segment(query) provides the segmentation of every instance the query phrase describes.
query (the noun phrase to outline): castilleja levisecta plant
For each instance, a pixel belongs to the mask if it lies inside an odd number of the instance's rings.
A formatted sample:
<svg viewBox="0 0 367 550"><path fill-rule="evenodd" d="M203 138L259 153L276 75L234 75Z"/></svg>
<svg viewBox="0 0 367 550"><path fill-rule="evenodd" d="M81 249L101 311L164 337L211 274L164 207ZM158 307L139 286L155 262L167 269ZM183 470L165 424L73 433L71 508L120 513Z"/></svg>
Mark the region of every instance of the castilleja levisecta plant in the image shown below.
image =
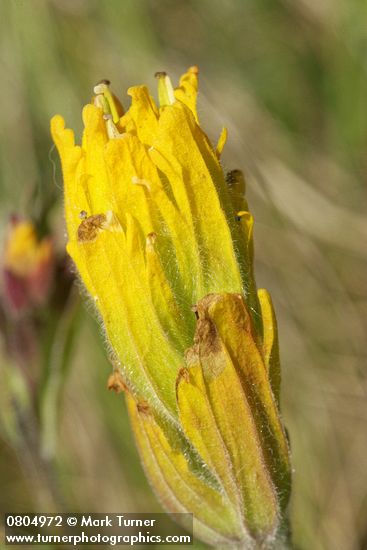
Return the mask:
<svg viewBox="0 0 367 550"><path fill-rule="evenodd" d="M195 535L210 544L246 548L267 548L274 544L283 525L290 491L290 469L289 450L279 411L280 371L276 322L270 297L266 290L257 291L253 273L252 219L245 197L245 184L241 172L236 170L224 175L219 158L227 138L224 129L215 149L199 125L196 107L198 69L192 66L182 77L176 90L165 73L157 73L159 102L157 106L144 85L128 89L133 102L126 113L110 90L108 80L95 86L93 99L83 110L84 132L81 146L75 145L73 133L58 114L51 121L52 135L61 157L65 194L65 211L68 235L67 250L77 266L80 276L100 314L115 358L110 387L125 391L132 425L143 465L152 486L164 507L171 513L192 512Z"/></svg>

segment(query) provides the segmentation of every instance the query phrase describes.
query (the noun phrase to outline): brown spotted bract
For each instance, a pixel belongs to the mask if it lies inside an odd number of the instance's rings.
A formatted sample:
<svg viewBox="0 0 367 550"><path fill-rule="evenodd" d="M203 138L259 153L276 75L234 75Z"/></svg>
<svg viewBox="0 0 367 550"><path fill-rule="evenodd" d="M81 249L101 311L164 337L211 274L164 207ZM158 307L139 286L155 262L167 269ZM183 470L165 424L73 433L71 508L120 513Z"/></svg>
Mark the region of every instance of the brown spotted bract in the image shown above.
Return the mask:
<svg viewBox="0 0 367 550"><path fill-rule="evenodd" d="M99 228L100 230L106 222L106 214L96 214L98 215L93 215L85 218L80 224L77 231L77 237L79 242L85 242L94 240L97 236Z"/></svg>

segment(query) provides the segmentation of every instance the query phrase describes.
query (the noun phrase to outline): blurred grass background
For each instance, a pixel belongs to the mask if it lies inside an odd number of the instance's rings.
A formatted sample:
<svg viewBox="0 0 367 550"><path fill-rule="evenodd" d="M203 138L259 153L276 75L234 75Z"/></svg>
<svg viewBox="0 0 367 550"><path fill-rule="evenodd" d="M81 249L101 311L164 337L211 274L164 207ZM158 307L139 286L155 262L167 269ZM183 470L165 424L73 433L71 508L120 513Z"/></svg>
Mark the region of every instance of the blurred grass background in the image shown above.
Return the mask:
<svg viewBox="0 0 367 550"><path fill-rule="evenodd" d="M295 545L300 550L354 550L367 548L366 316L367 310L366 262L367 74L367 7L364 0L159 0L1 0L1 55L0 211L3 231L11 211L37 218L45 208L49 208L49 222L63 246L62 183L58 160L49 135L49 118L61 112L69 125L81 133L81 107L89 100L94 84L102 78L110 79L114 90L127 106L126 90L130 85L144 83L155 89L154 71L165 70L175 79L190 65L200 66L199 116L213 142L224 124L230 131L223 161L226 168L242 168L247 175L250 206L255 217L255 245L257 282L271 291L278 315L283 368L283 414L290 433L295 472L291 512ZM160 511L139 465L122 398L106 391L106 380L111 370L95 318L85 304L78 320L78 330L60 407L55 466L58 480L58 498L47 493L37 463L30 476L3 429L0 444L1 511L44 511L46 502L70 510L105 512ZM7 396L0 390L3 422L6 417ZM4 354L1 364L3 371L12 367Z"/></svg>

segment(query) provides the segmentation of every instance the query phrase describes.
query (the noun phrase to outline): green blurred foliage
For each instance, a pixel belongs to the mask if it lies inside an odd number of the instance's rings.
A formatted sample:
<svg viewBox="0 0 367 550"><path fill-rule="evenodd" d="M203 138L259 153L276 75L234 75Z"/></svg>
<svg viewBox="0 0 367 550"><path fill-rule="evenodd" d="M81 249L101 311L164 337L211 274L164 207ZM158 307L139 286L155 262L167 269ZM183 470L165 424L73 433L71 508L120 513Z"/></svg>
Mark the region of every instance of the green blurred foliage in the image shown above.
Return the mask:
<svg viewBox="0 0 367 550"><path fill-rule="evenodd" d="M214 142L223 124L229 128L229 137L223 166L247 171L249 202L256 219L256 268L259 285L270 289L278 312L283 364L283 413L289 429L295 472L291 513L295 545L301 550L356 550L367 546L366 326L366 226L367 72L367 6L364 0L189 0L182 2L171 0L3 0L0 5L1 59L0 211L4 230L7 217L12 211L37 220L44 229L53 228L61 251L65 241L62 214L62 180L58 160L49 135L49 118L59 112L80 137L82 105L89 101L94 83L106 77L127 107L126 88L143 82L155 89L154 71L165 70L175 79L188 66L198 64L201 71L200 118ZM106 391L106 381L111 370L94 315L85 298L69 364L63 380L52 477L58 488L50 491L50 480L31 457L22 457L10 444L7 434L12 429L7 392L0 391L3 424L0 461L1 510L39 511L46 502L58 509L89 511L155 511L160 510L143 476L121 398ZM12 367L5 355L1 366L7 373Z"/></svg>

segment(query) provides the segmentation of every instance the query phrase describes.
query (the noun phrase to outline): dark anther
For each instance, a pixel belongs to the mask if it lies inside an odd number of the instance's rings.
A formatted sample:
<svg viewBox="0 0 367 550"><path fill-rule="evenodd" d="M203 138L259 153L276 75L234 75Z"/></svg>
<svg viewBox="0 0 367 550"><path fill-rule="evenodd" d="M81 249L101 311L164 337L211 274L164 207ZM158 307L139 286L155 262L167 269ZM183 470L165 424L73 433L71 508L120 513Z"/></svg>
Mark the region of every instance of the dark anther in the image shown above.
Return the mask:
<svg viewBox="0 0 367 550"><path fill-rule="evenodd" d="M168 75L167 74L165 71L159 71L155 73L154 77L157 78L162 78Z"/></svg>
<svg viewBox="0 0 367 550"><path fill-rule="evenodd" d="M108 86L109 85L112 83L107 79L101 79L96 85L104 84Z"/></svg>

